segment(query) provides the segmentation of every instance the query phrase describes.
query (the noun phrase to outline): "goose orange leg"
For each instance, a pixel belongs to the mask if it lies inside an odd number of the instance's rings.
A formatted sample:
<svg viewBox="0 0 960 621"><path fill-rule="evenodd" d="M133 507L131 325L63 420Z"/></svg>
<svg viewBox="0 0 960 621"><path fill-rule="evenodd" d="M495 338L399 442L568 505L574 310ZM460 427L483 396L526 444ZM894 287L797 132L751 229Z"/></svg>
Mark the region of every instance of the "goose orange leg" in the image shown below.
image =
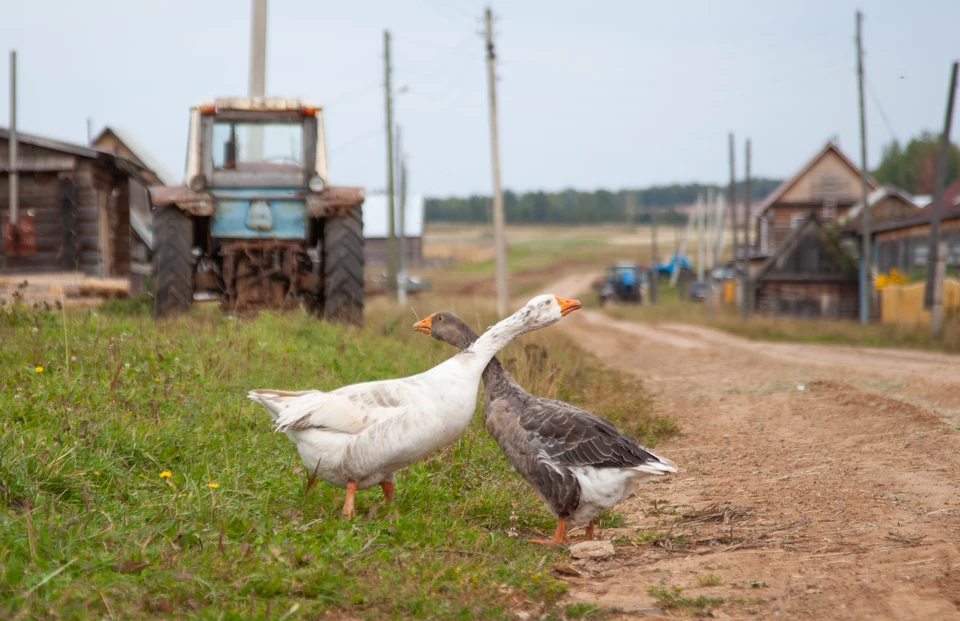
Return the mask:
<svg viewBox="0 0 960 621"><path fill-rule="evenodd" d="M554 536L552 540L548 539L530 539L530 542L539 544L552 546L567 542L566 531L566 522L564 517L560 517L558 520L557 528Z"/></svg>
<svg viewBox="0 0 960 621"><path fill-rule="evenodd" d="M591 520L588 525L585 532L585 540L593 540L594 536L594 522Z"/></svg>
<svg viewBox="0 0 960 621"><path fill-rule="evenodd" d="M380 483L381 488L382 488L386 504L389 505L395 496L395 487L393 483L384 481Z"/></svg>
<svg viewBox="0 0 960 621"><path fill-rule="evenodd" d="M348 481L346 487L346 496L342 511L342 515L348 519L352 519L354 511L354 506L355 496L357 489L357 483L353 481Z"/></svg>

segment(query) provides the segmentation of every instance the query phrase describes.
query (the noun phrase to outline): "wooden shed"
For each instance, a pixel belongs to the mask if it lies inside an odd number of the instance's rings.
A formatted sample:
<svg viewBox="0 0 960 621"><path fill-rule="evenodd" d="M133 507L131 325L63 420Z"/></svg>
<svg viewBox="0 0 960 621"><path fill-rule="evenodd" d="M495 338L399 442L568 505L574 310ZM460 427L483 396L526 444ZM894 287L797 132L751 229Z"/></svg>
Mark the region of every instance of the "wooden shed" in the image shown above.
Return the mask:
<svg viewBox="0 0 960 621"><path fill-rule="evenodd" d="M29 252L8 251L0 240L0 274L77 271L90 275L106 277L127 275L130 255L129 179L141 177L141 167L125 158L96 149L18 132L19 211L32 220L35 239ZM5 222L9 216L9 191L8 130L0 127L0 213Z"/></svg>
<svg viewBox="0 0 960 621"><path fill-rule="evenodd" d="M862 197L860 170L839 148L835 142L829 141L796 173L775 189L760 205L756 233L760 248L760 254L769 255L782 243L809 213L814 212L823 223L830 223L843 218ZM876 184L870 179L868 185L871 191L876 190Z"/></svg>
<svg viewBox="0 0 960 621"><path fill-rule="evenodd" d="M928 262L932 205L928 205L899 219L879 222L871 227L873 239L874 264L879 272L889 272L891 268L907 273L925 270ZM955 273L960 267L960 179L944 190L939 232L940 240L947 243L948 253L946 258L948 272Z"/></svg>
<svg viewBox="0 0 960 621"><path fill-rule="evenodd" d="M857 317L859 309L857 263L843 250L838 234L824 226L819 217L810 211L777 248L773 255L767 258L752 280L757 308L760 313L770 315L836 319Z"/></svg>

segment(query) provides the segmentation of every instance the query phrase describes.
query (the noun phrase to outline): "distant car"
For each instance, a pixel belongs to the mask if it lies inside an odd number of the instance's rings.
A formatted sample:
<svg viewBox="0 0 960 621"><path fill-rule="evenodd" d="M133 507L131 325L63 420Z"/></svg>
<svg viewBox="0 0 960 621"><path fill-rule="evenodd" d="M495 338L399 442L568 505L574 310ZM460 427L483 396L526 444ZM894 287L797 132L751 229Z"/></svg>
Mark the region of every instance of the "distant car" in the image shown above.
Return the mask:
<svg viewBox="0 0 960 621"><path fill-rule="evenodd" d="M706 298L710 289L709 282L697 280L690 283L688 291L689 298L693 301L704 301Z"/></svg>
<svg viewBox="0 0 960 621"><path fill-rule="evenodd" d="M431 283L416 276L411 276L407 275L405 282L405 290L411 294L418 293L431 290ZM379 284L386 285L389 276L385 272L380 274L381 275L374 280Z"/></svg>

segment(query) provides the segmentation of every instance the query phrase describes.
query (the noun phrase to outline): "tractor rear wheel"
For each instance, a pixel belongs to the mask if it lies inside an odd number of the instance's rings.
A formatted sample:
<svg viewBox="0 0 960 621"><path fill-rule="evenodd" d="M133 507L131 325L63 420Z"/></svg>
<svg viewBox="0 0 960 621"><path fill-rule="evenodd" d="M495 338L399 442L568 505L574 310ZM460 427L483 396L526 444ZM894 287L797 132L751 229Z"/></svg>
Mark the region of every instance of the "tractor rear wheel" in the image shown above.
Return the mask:
<svg viewBox="0 0 960 621"><path fill-rule="evenodd" d="M364 296L364 241L362 229L362 205L349 210L345 215L326 218L323 228L322 258L323 276L323 319L330 321L337 321L361 326L363 322Z"/></svg>
<svg viewBox="0 0 960 621"><path fill-rule="evenodd" d="M191 253L193 229L191 218L175 205L165 205L154 210L153 215L154 241L152 273L153 279L153 315L157 317L188 310L192 306L193 296L193 259Z"/></svg>

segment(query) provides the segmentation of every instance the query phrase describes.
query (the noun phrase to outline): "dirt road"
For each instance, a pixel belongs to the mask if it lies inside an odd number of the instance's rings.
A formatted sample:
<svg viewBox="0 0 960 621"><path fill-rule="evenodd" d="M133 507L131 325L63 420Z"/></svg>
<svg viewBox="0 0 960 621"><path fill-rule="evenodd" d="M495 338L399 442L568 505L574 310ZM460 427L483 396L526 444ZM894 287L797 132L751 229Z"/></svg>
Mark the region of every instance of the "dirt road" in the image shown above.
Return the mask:
<svg viewBox="0 0 960 621"><path fill-rule="evenodd" d="M615 540L618 554L608 561L573 561L559 571L570 575L569 600L659 616L709 612L721 618L888 619L960 619L960 357L911 351L750 341L708 329L673 325L652 326L616 321L600 313L581 310L560 324L580 343L609 364L638 375L653 396L657 413L675 418L684 435L657 448L678 463L682 472L668 480L641 488L632 500L619 507L629 515L626 527L603 531L602 537ZM561 295L577 295L586 277L570 277L547 289Z"/></svg>

